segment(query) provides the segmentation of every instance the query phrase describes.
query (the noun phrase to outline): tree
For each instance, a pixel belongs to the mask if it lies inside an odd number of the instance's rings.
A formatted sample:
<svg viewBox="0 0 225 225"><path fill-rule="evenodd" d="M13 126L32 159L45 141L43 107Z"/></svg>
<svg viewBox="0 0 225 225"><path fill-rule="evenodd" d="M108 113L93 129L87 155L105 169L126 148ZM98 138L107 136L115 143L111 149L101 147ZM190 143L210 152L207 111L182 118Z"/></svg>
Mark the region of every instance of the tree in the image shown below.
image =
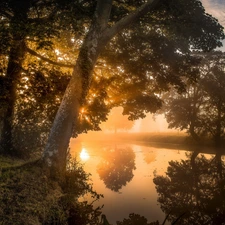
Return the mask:
<svg viewBox="0 0 225 225"><path fill-rule="evenodd" d="M0 96L1 106L1 152L12 154L19 148L15 140L19 134L22 140L28 136L19 131L30 130L32 126L43 124L43 121L47 121L44 129L50 129L51 120L48 120L50 111L55 117L55 112L61 99L61 94L67 85L68 69L73 67L70 60L76 59L76 46L80 45L78 40L85 32L82 24L75 21L87 21L89 16L88 10L93 7L91 1L82 8L78 7L81 3L77 1L47 1L25 0L19 2L16 0L3 0L0 4L0 40L1 44L0 51L0 81L1 91ZM61 82L61 90L53 94L57 83ZM33 114L34 121L31 116L27 121L26 116L28 111ZM57 80L54 83L49 80ZM40 115L41 107L43 113ZM61 68L67 67L67 70ZM86 4L83 0L82 4ZM36 83L31 81L36 80ZM59 84L57 89L60 89ZM51 98L51 101L46 100Z"/></svg>
<svg viewBox="0 0 225 225"><path fill-rule="evenodd" d="M201 89L199 88L199 84L197 83L194 83L187 85L186 91L180 95L172 91L170 97L166 98L165 99L166 105L164 108L165 112L165 116L170 128L174 128L182 130L186 130L196 142L200 142L200 137L202 133L202 125L200 117L200 113L201 107L203 103L203 93Z"/></svg>
<svg viewBox="0 0 225 225"><path fill-rule="evenodd" d="M26 36L25 24L27 20L27 14L29 10L29 1L25 1L23 5L13 1L8 4L5 2L1 2L1 6L5 8L11 8L13 15L12 17L10 13L3 16L1 22L1 27L2 33L4 43L3 47L6 48L2 49L3 53L7 52L9 56L8 60L8 64L6 70L6 76L3 86L7 84L8 92L4 97L7 103L6 108L4 111L5 115L4 114L5 119L3 120L2 129L1 141L4 149L7 145L7 148L11 149L12 131L12 124L14 111L14 107L16 98L16 88L17 82L15 81L19 78L21 71L21 66L24 60L25 56L25 45L24 41ZM12 21L11 25L10 23L10 28L7 29L8 19L9 17ZM25 32L18 32L19 28ZM10 41L6 41L6 37L8 37ZM8 47L11 43L11 48ZM11 33L12 39L10 36Z"/></svg>
<svg viewBox="0 0 225 225"><path fill-rule="evenodd" d="M208 65L208 69L206 73L201 82L204 93L204 96L206 96L204 111L203 115L204 125L207 131L212 138L216 146L220 147L224 141L225 137L225 101L223 97L225 93L224 88L225 90L225 73L224 69L225 65L225 57L224 53L218 52L209 56L204 65Z"/></svg>
<svg viewBox="0 0 225 225"><path fill-rule="evenodd" d="M147 93L143 90L139 90L141 94L134 99L127 100L124 105L124 113L132 115L135 110L138 112L145 111L149 105L153 104L155 108L159 107L156 100L157 87L161 87L165 90L171 84L176 85L181 88L182 83L178 76L185 71L184 68L188 68L188 63L191 59L190 54L190 48L208 51L216 47L221 45L220 39L224 38L223 29L214 18L205 13L204 9L199 1L194 0L190 3L185 1L166 1L150 0L143 4L130 1L123 5L115 1L106 1L98 0L93 18L81 46L71 79L68 85L53 124L46 146L43 156L48 165L63 169L65 165L68 145L71 135L75 133L78 125L79 111L84 102L90 88L94 68L99 57L107 45L109 48L117 43L117 39L121 34L126 36L128 41L132 36L132 26L138 21L142 28L146 45L143 51L149 49L149 56L152 50L155 54L155 45L147 45L147 40L161 38L163 49L150 60L148 66L150 73L142 71L145 76L140 76L140 80L147 83L153 78L151 89L152 93ZM172 66L176 61L170 62L171 58L165 54L168 49L172 56L180 62L179 57L182 57L183 66ZM135 78L131 77L131 83L135 83ZM114 48L118 52L121 48ZM136 50L131 48L131 53ZM161 85L154 85L154 83ZM135 61L130 63L134 64ZM133 43L129 42L133 46Z"/></svg>
<svg viewBox="0 0 225 225"><path fill-rule="evenodd" d="M39 4L35 5L34 2L28 0L21 3L13 0L11 1L0 1L1 8L0 12L1 18L1 43L3 43L0 50L2 57L7 59L4 63L1 75L2 75L2 86L4 86L4 90L2 94L2 101L8 104L4 104L1 137L1 144L4 152L13 152L12 135L15 122L14 118L16 109L16 103L18 95L18 88L21 78L22 72L27 69L23 65L26 57L27 47L29 40L36 40L33 42L37 43L37 48L47 47L47 44L45 38L51 38L51 35L55 35L55 31L54 26L49 27L49 20L44 19L46 23L43 27L38 18L43 16L43 5ZM35 13L34 7L36 7L36 11ZM46 16L49 17L48 12Z"/></svg>
<svg viewBox="0 0 225 225"><path fill-rule="evenodd" d="M128 130L132 128L134 124L134 121L128 120L127 117L122 115L123 108L113 108L110 113L107 119L109 119L104 123L103 123L101 127L108 130L112 130L116 133L118 132L116 131L120 129L127 130Z"/></svg>
<svg viewBox="0 0 225 225"><path fill-rule="evenodd" d="M192 78L196 72L188 70L190 63L196 63L194 58L189 55L189 46L199 49L209 50L221 44L219 39L223 38L222 27L210 16L205 14L200 2L193 0L193 4L187 5L184 1L180 1L177 6L176 1L166 2L150 1L142 6L142 1L138 2L128 1L123 4L109 1L109 5L94 1L65 1L56 0L51 2L27 1L19 6L17 0L10 1L1 1L1 33L3 42L2 49L5 59L11 54L14 59L5 60L7 65L2 74L7 76L3 78L5 90L10 90L3 93L3 97L8 103L4 108L4 117L2 124L1 141L4 149L12 149L12 136L13 124L19 118L14 119L19 90L18 89L21 71L27 70L29 66L25 67L28 53L33 55L46 62L58 66L65 66L65 63L55 62L51 59L57 59L57 54L52 55L51 47L61 31L65 32L66 39L71 43L71 37L78 42L79 55L74 53L74 61L77 57L77 61L73 75L80 74L78 81L80 88L80 93L73 98L79 103L75 115L70 114L68 121L69 125L65 125L65 129L71 130L63 132L67 138L63 138L61 151L57 146L56 155L60 152L61 158L65 162L66 149L71 132L76 135L83 130L92 129L98 129L98 123L105 120L110 108L120 105L124 107L124 112L131 119L143 118L146 112L154 112L160 107L162 102L158 96L159 93L168 89L170 85L174 85L179 89L184 89L180 77L189 74ZM91 123L80 123L79 105L84 106L87 102L87 98L93 86L92 72L97 63L117 67L113 71L117 73L107 79L108 85L99 91L101 98L93 100L92 111L104 109L100 116L95 114L91 119ZM50 160L54 146L49 141L55 136L51 134L44 155ZM181 10L189 8L196 11L190 22L186 19L191 16ZM112 103L112 97L116 97L115 103L106 104L107 97ZM42 56L45 49L50 58ZM91 18L96 6L95 19ZM205 29L198 29L197 22ZM54 124L52 131L53 134L56 129ZM15 50L16 46L24 48ZM157 7L154 11L150 12L153 7ZM60 141L60 133L56 139ZM182 22L177 24L177 18ZM138 6L140 10L134 11ZM140 26L135 26L135 21ZM75 83L73 78L70 83ZM118 90L123 90L122 95ZM13 51L21 55L13 54ZM120 94L119 98L116 93ZM187 33L190 34L189 39ZM79 41L83 38L83 42ZM50 154L50 146L52 146Z"/></svg>
<svg viewBox="0 0 225 225"><path fill-rule="evenodd" d="M223 99L224 94L224 81L225 77L224 70L224 53L220 52L214 52L207 54L202 54L204 59L199 67L200 69L200 77L198 82L188 84L185 92L179 95L171 91L171 96L165 100L167 106L165 108L167 121L170 128L178 128L182 130L186 130L193 138L195 140L199 142L204 138L208 137L213 140L216 146L221 146L224 136L225 103Z"/></svg>

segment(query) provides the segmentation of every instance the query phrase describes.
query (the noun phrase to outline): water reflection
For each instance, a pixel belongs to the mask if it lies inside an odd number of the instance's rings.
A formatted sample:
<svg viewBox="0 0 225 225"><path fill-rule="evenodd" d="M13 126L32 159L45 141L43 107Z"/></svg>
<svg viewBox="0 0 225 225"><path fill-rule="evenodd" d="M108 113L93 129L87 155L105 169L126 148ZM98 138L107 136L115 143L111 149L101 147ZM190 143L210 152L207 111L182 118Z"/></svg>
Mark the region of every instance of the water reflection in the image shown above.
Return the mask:
<svg viewBox="0 0 225 225"><path fill-rule="evenodd" d="M171 159L178 160L185 156L185 152L181 150L179 155L177 150L172 150L163 148L125 143L105 142L96 141L80 142L74 140L70 145L72 156L79 158L82 149L85 149L90 158L86 161L82 161L86 172L91 173L91 177L93 184L93 189L105 196L105 197L94 203L96 207L104 205L102 210L111 224L116 225L117 221L122 221L130 215L130 213L138 214L145 217L150 222L159 220L161 224L165 218L165 214L161 210L159 204L157 204L157 193L153 182L154 172L156 169L158 175L164 175L168 165L168 163ZM93 200L88 196L82 196L84 201L92 202ZM130 220L136 219L136 216L128 219Z"/></svg>
<svg viewBox="0 0 225 225"><path fill-rule="evenodd" d="M225 166L220 153L210 157L202 156L196 151L191 154L187 154L186 159L182 159L181 161L170 161L167 169L166 176L155 176L154 181L159 196L158 199L162 209L166 214L170 214L169 218L171 221L178 217L182 214L185 213L177 224L198 224L196 225L209 224L215 225L218 224L225 224Z"/></svg>
<svg viewBox="0 0 225 225"><path fill-rule="evenodd" d="M133 149L129 147L123 148L118 148L116 145L113 149L109 147L104 149L102 153L102 159L98 165L97 166L97 172L99 175L100 179L104 181L105 186L113 191L118 192L124 185L125 187L127 183L131 181L134 175L132 171L136 169L135 164L135 155Z"/></svg>

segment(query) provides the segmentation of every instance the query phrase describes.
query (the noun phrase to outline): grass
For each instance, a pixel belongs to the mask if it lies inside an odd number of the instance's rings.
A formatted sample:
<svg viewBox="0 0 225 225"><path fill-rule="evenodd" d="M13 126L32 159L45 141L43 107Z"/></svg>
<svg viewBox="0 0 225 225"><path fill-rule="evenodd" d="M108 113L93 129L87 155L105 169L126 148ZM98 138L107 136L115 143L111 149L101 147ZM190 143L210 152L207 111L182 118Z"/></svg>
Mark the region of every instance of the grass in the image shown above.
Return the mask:
<svg viewBox="0 0 225 225"><path fill-rule="evenodd" d="M83 170L81 166L76 163L71 164L70 169L60 178L51 177L51 171L43 166L40 160L30 161L26 161L0 156L0 166L1 170L0 183L0 224L9 225L13 224L14 225L48 225L52 224L61 225L69 225L68 221L70 220L77 221L77 224L84 225L88 224L89 215L97 221L100 214L99 210L94 210L91 205L85 202L78 202L78 197L85 193L91 193L93 196L98 197L97 193L93 191L88 179L88 175Z"/></svg>

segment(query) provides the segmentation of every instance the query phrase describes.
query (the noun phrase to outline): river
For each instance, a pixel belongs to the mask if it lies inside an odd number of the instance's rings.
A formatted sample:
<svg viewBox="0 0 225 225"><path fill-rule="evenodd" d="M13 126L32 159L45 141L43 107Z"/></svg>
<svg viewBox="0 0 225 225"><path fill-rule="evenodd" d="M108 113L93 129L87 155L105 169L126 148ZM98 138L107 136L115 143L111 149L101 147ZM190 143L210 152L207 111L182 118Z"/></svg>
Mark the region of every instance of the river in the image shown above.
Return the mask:
<svg viewBox="0 0 225 225"><path fill-rule="evenodd" d="M91 177L93 184L93 189L105 197L95 203L95 206L100 206L104 204L102 211L106 215L109 222L115 225L117 221L121 221L132 213L138 214L147 218L148 222L152 222L158 220L161 224L165 218L166 214L162 211L161 206L163 207L165 212L170 210L175 207L176 203L185 205L184 209L180 211L180 215L184 211L189 210L196 206L199 200L193 192L199 184L188 183L195 175L194 165L189 152L184 149L180 149L160 147L155 147L150 144L146 146L142 144L131 144L118 142L111 142L77 141L74 139L71 143L71 154L81 161L84 166L84 170L88 173L91 173ZM213 161L212 155L208 154L203 154L196 163L201 162L204 169ZM153 181L154 177L166 176L169 164L173 172L169 171L170 181L162 180L158 179L158 194L156 190L156 185ZM182 189L173 194L168 195L167 190L161 190L168 188L168 191L174 192L176 187L172 186L177 182L176 178L187 184L183 186L176 185ZM173 214L174 218L179 217L179 211ZM173 206L167 207L173 199ZM189 195L188 200L185 200L186 197L177 197ZM83 200L89 200L88 197L83 197ZM173 177L175 173L180 178ZM185 190L189 185L191 190ZM197 188L200 193L204 190ZM172 160L176 164L170 164ZM159 196L163 197L158 201ZM200 222L195 224L202 224Z"/></svg>

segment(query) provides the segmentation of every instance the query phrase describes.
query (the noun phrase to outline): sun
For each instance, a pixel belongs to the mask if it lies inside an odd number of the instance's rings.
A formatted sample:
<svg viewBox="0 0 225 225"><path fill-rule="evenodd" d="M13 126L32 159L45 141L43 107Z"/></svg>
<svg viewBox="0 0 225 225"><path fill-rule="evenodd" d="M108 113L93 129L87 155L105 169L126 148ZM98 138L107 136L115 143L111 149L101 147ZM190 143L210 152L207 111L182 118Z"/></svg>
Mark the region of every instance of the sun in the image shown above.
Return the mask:
<svg viewBox="0 0 225 225"><path fill-rule="evenodd" d="M82 148L82 150L80 154L80 157L82 161L87 161L90 157L90 156L85 148Z"/></svg>

